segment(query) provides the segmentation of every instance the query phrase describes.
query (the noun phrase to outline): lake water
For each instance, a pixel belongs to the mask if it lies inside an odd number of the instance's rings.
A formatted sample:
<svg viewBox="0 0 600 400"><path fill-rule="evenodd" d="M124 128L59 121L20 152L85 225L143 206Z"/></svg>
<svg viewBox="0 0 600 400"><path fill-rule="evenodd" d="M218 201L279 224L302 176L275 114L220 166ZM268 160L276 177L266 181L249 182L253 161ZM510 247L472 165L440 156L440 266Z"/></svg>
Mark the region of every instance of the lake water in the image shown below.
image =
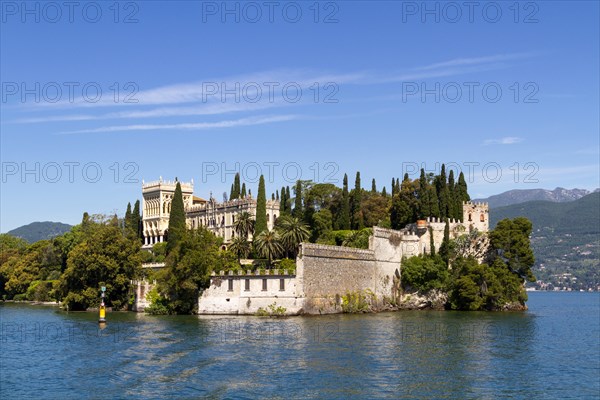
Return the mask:
<svg viewBox="0 0 600 400"><path fill-rule="evenodd" d="M146 316L133 313L109 313L107 326L100 331L94 313L65 313L54 307L8 304L0 304L0 399L161 398L385 398L418 399L464 398L483 399L513 398L534 399L600 398L600 293L557 293L529 292L529 311L520 313L406 311L364 315L341 315L276 319L249 317Z"/></svg>

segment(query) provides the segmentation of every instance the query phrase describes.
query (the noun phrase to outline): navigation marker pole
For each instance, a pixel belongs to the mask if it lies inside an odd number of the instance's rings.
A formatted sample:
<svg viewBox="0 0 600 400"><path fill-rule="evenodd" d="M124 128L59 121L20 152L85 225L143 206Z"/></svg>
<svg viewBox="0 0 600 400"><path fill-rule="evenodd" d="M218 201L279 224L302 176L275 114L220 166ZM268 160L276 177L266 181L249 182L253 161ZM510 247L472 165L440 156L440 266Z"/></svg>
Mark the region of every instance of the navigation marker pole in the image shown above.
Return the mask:
<svg viewBox="0 0 600 400"><path fill-rule="evenodd" d="M99 310L99 323L101 323L101 324L106 322L106 312L104 300L105 295L106 287L103 286L101 289L102 290L101 297L101 302Z"/></svg>

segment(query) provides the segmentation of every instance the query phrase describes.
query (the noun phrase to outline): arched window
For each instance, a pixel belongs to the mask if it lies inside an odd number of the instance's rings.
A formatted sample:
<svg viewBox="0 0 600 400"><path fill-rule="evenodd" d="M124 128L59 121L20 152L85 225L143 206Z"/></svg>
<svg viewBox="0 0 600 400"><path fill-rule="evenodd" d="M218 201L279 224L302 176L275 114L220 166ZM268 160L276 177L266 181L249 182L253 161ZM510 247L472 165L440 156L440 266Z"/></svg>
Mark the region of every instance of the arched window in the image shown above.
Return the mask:
<svg viewBox="0 0 600 400"><path fill-rule="evenodd" d="M480 222L485 222L485 215L482 213L480 216Z"/></svg>
<svg viewBox="0 0 600 400"><path fill-rule="evenodd" d="M468 221L472 221L472 214L469 214L468 219Z"/></svg>

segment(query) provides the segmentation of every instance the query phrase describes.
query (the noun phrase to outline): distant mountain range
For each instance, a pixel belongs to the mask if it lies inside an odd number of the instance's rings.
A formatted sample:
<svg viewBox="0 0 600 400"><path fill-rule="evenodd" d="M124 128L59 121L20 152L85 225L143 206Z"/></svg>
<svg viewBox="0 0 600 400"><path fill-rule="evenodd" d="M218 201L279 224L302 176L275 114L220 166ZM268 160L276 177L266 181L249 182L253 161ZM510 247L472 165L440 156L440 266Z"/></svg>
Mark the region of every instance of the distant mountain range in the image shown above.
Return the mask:
<svg viewBox="0 0 600 400"><path fill-rule="evenodd" d="M20 227L7 232L10 235L21 238L31 243L41 240L48 239L58 236L70 230L72 226L64 223L45 221L47 222L34 222Z"/></svg>
<svg viewBox="0 0 600 400"><path fill-rule="evenodd" d="M546 201L558 203L574 201L592 193L588 190L584 189L565 189L558 186L555 190L539 189L534 189L512 190L483 199L475 199L472 201L487 202L490 208L495 208L532 201ZM600 189L596 189L594 193L599 191Z"/></svg>
<svg viewBox="0 0 600 400"><path fill-rule="evenodd" d="M495 227L498 221L505 218L526 217L532 221L533 229L531 240L536 260L534 272L537 278L553 287L579 289L598 288L600 283L600 192L596 191L577 200L568 202L534 201L490 209L490 228Z"/></svg>

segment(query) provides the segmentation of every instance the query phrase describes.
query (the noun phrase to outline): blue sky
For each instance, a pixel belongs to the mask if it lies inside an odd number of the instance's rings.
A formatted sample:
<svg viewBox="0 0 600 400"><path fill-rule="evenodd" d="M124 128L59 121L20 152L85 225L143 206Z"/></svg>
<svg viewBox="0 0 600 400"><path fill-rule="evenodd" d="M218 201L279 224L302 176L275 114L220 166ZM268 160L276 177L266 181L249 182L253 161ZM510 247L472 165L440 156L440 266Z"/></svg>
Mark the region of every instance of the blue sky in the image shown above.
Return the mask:
<svg viewBox="0 0 600 400"><path fill-rule="evenodd" d="M599 184L599 2L500 2L480 2L471 11L461 2L274 2L271 10L262 2L138 2L81 2L72 11L60 2L1 2L0 69L2 86L1 125L2 190L0 232L34 221L49 220L77 224L83 212L123 214L128 201L140 200L142 180L173 179L194 180L196 195L221 197L228 190L238 168L255 193L258 170L266 176L269 193L298 178L340 183L345 171L353 183L355 171L360 170L364 188L375 178L379 187L422 166L434 173L442 162L466 172L472 197L484 197L511 189L571 187L595 189Z"/></svg>

